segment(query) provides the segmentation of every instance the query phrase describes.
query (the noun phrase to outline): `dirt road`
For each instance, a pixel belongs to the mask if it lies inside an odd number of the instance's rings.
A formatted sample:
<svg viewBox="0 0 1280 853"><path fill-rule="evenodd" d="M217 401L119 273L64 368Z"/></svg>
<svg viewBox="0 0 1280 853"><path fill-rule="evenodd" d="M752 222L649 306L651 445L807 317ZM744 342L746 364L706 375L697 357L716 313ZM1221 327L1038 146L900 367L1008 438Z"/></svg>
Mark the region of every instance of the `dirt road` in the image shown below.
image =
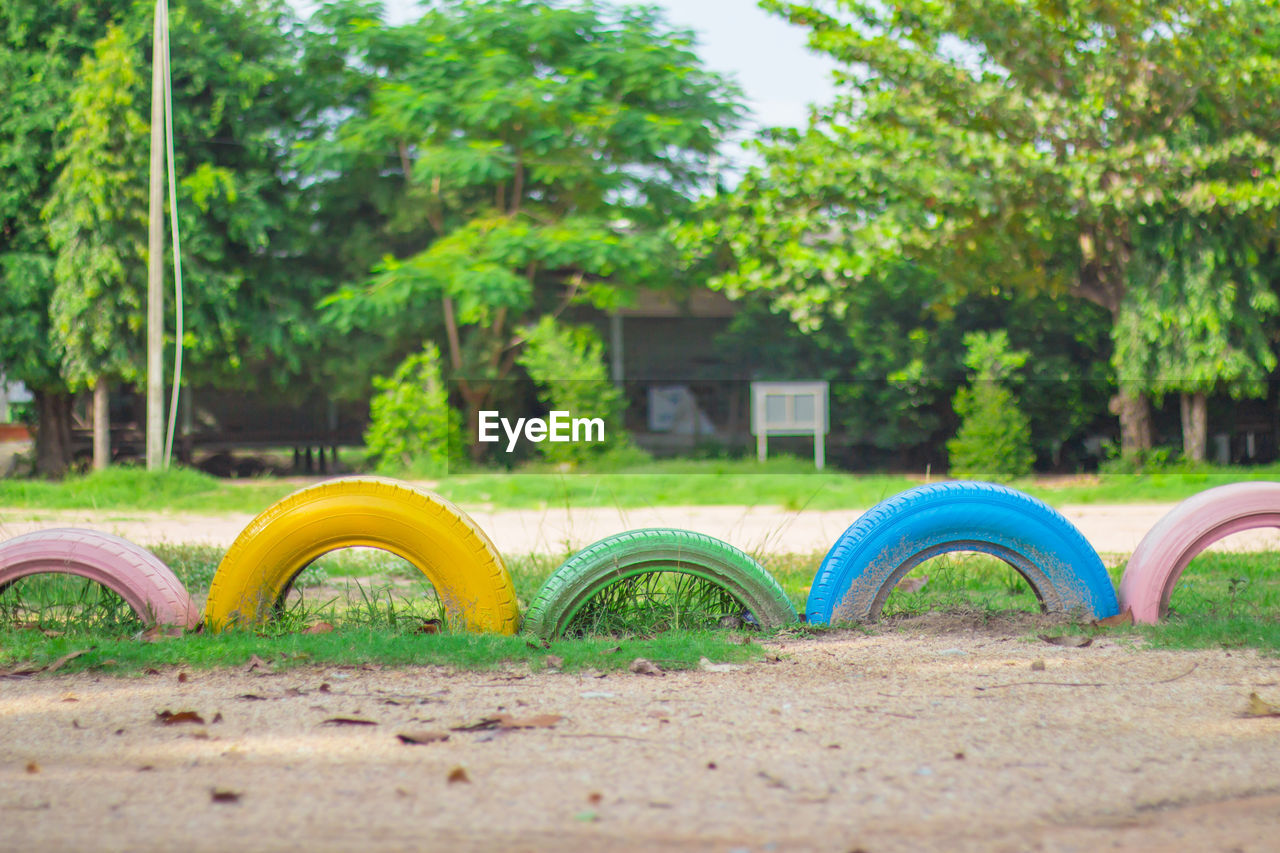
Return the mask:
<svg viewBox="0 0 1280 853"><path fill-rule="evenodd" d="M850 632L771 645L780 660L724 671L598 677L527 672L455 673L437 668L375 671L312 668L279 673L192 673L184 683L173 670L136 678L81 675L0 681L0 850L694 850L698 851L1141 850L1273 850L1280 813L1280 719L1240 717L1251 691L1280 703L1280 663L1248 652L1156 652L1101 641L1075 650L1017 638L1025 631L950 630L928 621L874 636ZM564 716L548 729L449 731L496 713ZM449 740L416 747L399 742L397 733L447 732ZM196 710L204 724L159 725L156 713ZM339 717L369 720L376 726L325 723Z"/></svg>
<svg viewBox="0 0 1280 853"><path fill-rule="evenodd" d="M550 553L558 556L614 533L641 527L674 526L714 535L751 553L805 553L826 551L844 529L856 520L861 511L789 511L778 507L708 506L700 507L670 507L621 510L615 508L518 510L467 510L504 554ZM105 530L145 545L163 542L229 545L252 518L247 513L218 516L116 512L0 510L0 539L36 529L59 526L79 526ZM1081 529L1100 554L1129 554L1145 534L1173 505L1168 503L1104 506L1067 506L1061 511ZM1237 534L1218 546L1242 550L1280 550L1280 530L1268 529Z"/></svg>

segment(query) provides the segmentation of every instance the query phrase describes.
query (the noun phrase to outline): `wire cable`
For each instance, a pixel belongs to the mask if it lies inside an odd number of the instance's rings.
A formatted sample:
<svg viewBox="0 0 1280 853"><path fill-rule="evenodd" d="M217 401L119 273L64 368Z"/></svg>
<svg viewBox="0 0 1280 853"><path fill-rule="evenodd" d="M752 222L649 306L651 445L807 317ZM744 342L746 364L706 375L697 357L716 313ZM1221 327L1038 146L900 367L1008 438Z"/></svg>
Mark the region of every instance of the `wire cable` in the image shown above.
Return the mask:
<svg viewBox="0 0 1280 853"><path fill-rule="evenodd" d="M173 259L175 278L175 341L174 372L167 432L165 442L163 467L168 468L171 460L175 430L177 421L182 372L184 324L181 256L178 211L172 100L172 80L170 60L168 7L167 0L158 0L156 13L162 16L163 71L168 172Z"/></svg>

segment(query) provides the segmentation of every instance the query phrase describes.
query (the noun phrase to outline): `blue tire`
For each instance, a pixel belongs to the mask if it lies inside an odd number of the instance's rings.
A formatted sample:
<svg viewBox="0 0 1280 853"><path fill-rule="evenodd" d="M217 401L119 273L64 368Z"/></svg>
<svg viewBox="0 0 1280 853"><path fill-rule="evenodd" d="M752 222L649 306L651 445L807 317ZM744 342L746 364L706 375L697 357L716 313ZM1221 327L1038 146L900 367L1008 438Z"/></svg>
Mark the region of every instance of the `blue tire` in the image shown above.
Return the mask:
<svg viewBox="0 0 1280 853"><path fill-rule="evenodd" d="M1096 551L1073 524L1045 503L1016 490L994 484L962 481L928 485L908 490L873 507L844 532L825 557L812 584L806 607L808 622L822 624L838 621L869 621L878 618L886 598L901 578L924 560L952 551L981 551L1002 559L1026 578L1046 612L1068 614L1087 620L1106 618L1119 612L1115 589Z"/></svg>

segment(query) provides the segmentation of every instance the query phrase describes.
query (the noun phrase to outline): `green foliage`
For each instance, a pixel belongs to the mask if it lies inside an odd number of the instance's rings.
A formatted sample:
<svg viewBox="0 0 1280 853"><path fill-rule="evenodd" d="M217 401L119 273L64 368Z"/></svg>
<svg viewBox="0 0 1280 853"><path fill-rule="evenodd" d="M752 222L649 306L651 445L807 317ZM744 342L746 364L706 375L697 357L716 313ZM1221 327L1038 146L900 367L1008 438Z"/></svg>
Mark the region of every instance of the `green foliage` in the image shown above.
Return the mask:
<svg viewBox="0 0 1280 853"><path fill-rule="evenodd" d="M435 344L428 342L420 352L406 359L389 378L375 377L373 384L377 393L370 405L370 424L365 434L366 447L382 472L392 473L410 470L423 475L437 476L446 472L451 461L450 450L461 439L461 417L449 403L448 391L441 374L440 353Z"/></svg>
<svg viewBox="0 0 1280 853"><path fill-rule="evenodd" d="M58 157L62 168L44 215L49 219L49 239L57 254L53 272L56 283L49 308L65 379L72 388L92 386L102 376L133 382L143 373L146 284L146 241L147 199L145 182L147 124L139 114L135 99L141 80L127 32L113 25L76 74L71 112L62 128L67 136Z"/></svg>
<svg viewBox="0 0 1280 853"><path fill-rule="evenodd" d="M1277 365L1268 326L1280 313L1280 302L1271 287L1275 264L1266 264L1243 234L1206 231L1186 222L1171 222L1152 232L1134 254L1135 286L1128 291L1115 326L1116 349L1113 358L1118 376L1139 386L1159 401L1165 394L1225 391L1236 397L1265 397L1267 376Z"/></svg>
<svg viewBox="0 0 1280 853"><path fill-rule="evenodd" d="M740 110L734 88L701 66L687 33L671 29L654 8L534 2L530 0L445 0L431 5L420 19L396 28L380 23L371 7L349 2L329 10L326 18L358 89L350 94L350 114L331 132L304 144L300 158L312 175L333 174L316 185L342 211L365 205L348 241L356 253L371 244L386 247L352 276L364 280L341 287L323 304L333 329L384 353L426 336L448 342L449 378L456 383L471 415L489 404L515 366L523 326L574 303L616 308L641 285L669 285L673 253L661 227L690 206L690 198L709 181L708 164Z"/></svg>
<svg viewBox="0 0 1280 853"><path fill-rule="evenodd" d="M1006 481L1028 474L1034 461L1029 422L1018 406L1018 401L1005 385L1006 380L1027 361L1028 354L1023 351L1010 351L1007 334L1001 331L993 333L973 333L964 337L968 352L965 362L974 375L972 386L957 391L953 404L962 421L957 435L947 443L951 475L955 477Z"/></svg>
<svg viewBox="0 0 1280 853"><path fill-rule="evenodd" d="M517 361L539 387L539 399L549 411L565 411L573 418L601 418L605 423L604 441L592 443L573 442L561 443L543 442L537 445L540 453L550 462L584 463L629 446L630 442L623 424L624 403L620 390L610 382L604 360L603 344L593 330L586 326L575 327L559 325L550 315L541 318L537 324L524 328L525 346Z"/></svg>

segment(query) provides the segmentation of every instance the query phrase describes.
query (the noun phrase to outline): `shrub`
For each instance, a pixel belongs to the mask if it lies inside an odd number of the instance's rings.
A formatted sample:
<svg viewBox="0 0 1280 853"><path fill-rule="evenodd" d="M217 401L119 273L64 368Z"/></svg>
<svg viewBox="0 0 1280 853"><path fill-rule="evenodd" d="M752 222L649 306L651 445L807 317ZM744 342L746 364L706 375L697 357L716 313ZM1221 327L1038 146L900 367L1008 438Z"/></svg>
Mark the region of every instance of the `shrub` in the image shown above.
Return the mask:
<svg viewBox="0 0 1280 853"><path fill-rule="evenodd" d="M635 452L623 425L624 401L620 391L609 381L603 355L603 343L590 327L561 326L551 316L544 316L538 324L524 328L526 343L518 361L538 387L538 398L549 411L567 411L574 417L602 418L605 423L605 441L595 444L542 442L536 446L547 461L575 464L613 459L634 461Z"/></svg>
<svg viewBox="0 0 1280 853"><path fill-rule="evenodd" d="M1029 474L1034 460L1029 421L1019 408L1016 398L1004 381L1027 360L1028 354L1024 351L1009 352L1006 332L991 333L970 333L964 337L968 352L964 362L975 374L970 386L957 391L953 403L961 422L957 435L947 443L951 476L1006 481Z"/></svg>
<svg viewBox="0 0 1280 853"><path fill-rule="evenodd" d="M428 476L445 474L450 463L461 462L461 417L448 403L448 392L441 373L440 354L435 344L428 342L420 352L405 359L390 378L374 377L373 384L377 393L371 402L371 420L365 435L366 446L379 471L386 473L410 472ZM451 458L451 446L456 456Z"/></svg>

